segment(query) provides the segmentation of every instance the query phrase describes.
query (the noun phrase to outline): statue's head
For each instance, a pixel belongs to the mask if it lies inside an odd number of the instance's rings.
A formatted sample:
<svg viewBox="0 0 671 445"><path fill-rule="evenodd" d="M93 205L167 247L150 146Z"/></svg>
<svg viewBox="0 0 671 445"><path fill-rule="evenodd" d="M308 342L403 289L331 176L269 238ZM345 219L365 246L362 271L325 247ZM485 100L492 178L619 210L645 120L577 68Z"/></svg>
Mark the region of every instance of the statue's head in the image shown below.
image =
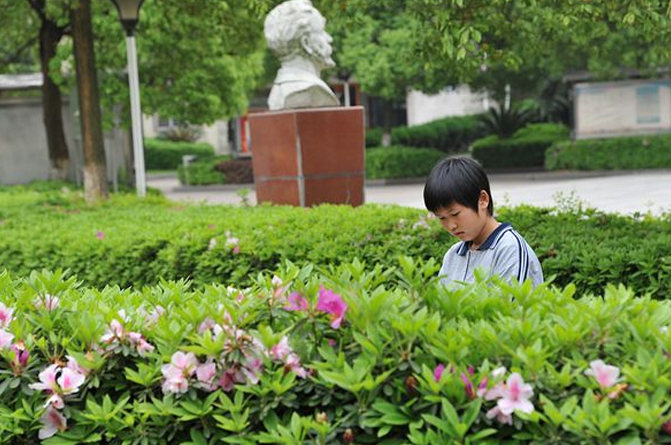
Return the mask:
<svg viewBox="0 0 671 445"><path fill-rule="evenodd" d="M283 61L296 57L306 57L317 65L319 69L328 68L335 65L332 57L331 37L325 30L325 19L313 6L310 0L289 0L275 7L266 17L264 31L269 47L278 58Z"/></svg>

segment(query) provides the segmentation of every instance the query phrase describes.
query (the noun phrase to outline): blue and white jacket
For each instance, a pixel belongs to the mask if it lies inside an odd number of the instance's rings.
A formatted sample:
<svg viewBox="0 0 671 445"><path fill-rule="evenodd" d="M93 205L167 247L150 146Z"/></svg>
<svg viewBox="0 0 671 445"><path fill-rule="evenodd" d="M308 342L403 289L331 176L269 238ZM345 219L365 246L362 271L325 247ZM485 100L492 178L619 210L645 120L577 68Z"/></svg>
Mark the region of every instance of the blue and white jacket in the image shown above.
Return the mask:
<svg viewBox="0 0 671 445"><path fill-rule="evenodd" d="M470 250L470 242L461 241L452 246L445 255L440 272L442 278L440 282L447 285L459 282L475 282L474 269L481 268L486 272L488 277L497 275L508 281L514 281L523 282L530 278L535 288L544 281L540 263L533 250L519 233L514 230L511 224L503 223L497 227L477 250Z"/></svg>

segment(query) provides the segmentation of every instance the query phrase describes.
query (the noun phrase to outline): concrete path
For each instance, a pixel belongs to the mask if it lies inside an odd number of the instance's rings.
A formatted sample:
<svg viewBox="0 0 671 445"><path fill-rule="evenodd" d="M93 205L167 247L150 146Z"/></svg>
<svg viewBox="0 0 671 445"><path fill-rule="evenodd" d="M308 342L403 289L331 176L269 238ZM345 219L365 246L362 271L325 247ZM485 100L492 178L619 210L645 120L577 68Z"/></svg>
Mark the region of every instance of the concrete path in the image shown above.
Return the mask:
<svg viewBox="0 0 671 445"><path fill-rule="evenodd" d="M495 206L526 204L537 206L567 206L581 203L585 206L596 208L603 211L627 214L649 212L655 215L671 212L671 170L652 170L652 171L575 173L571 172L559 172L489 175ZM242 200L238 193L242 187L234 185L202 187L181 187L175 177L153 176L148 177L148 185L162 191L170 199L180 201L205 202L215 204L240 204ZM422 197L423 183L419 183L388 185L368 184L365 189L365 198L367 203L395 204L424 209ZM250 203L255 204L257 200L252 189L249 194Z"/></svg>

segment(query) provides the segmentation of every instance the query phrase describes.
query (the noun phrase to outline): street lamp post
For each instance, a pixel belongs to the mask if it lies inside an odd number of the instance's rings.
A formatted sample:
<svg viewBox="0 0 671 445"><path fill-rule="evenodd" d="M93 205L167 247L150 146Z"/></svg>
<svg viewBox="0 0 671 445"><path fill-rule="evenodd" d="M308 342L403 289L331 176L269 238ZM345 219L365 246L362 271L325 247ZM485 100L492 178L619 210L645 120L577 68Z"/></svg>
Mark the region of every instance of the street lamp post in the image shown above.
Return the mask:
<svg viewBox="0 0 671 445"><path fill-rule="evenodd" d="M126 33L127 54L129 83L131 104L132 136L134 159L136 186L138 196L142 197L146 196L146 182L143 143L140 99L139 88L139 77L138 73L135 40L134 35L136 26L139 20L140 9L144 0L111 0L117 8L120 21Z"/></svg>

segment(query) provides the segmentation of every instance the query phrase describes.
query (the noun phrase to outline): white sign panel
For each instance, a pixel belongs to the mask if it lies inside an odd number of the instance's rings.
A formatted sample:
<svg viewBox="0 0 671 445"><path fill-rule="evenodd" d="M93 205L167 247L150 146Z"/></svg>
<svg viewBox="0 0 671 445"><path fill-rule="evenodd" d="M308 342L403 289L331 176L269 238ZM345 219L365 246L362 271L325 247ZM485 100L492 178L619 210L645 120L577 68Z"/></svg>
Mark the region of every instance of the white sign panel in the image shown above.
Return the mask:
<svg viewBox="0 0 671 445"><path fill-rule="evenodd" d="M575 85L575 100L574 104L575 116L575 138L586 138L648 134L667 132L671 132L671 80L665 80L629 81L594 83L580 83Z"/></svg>

